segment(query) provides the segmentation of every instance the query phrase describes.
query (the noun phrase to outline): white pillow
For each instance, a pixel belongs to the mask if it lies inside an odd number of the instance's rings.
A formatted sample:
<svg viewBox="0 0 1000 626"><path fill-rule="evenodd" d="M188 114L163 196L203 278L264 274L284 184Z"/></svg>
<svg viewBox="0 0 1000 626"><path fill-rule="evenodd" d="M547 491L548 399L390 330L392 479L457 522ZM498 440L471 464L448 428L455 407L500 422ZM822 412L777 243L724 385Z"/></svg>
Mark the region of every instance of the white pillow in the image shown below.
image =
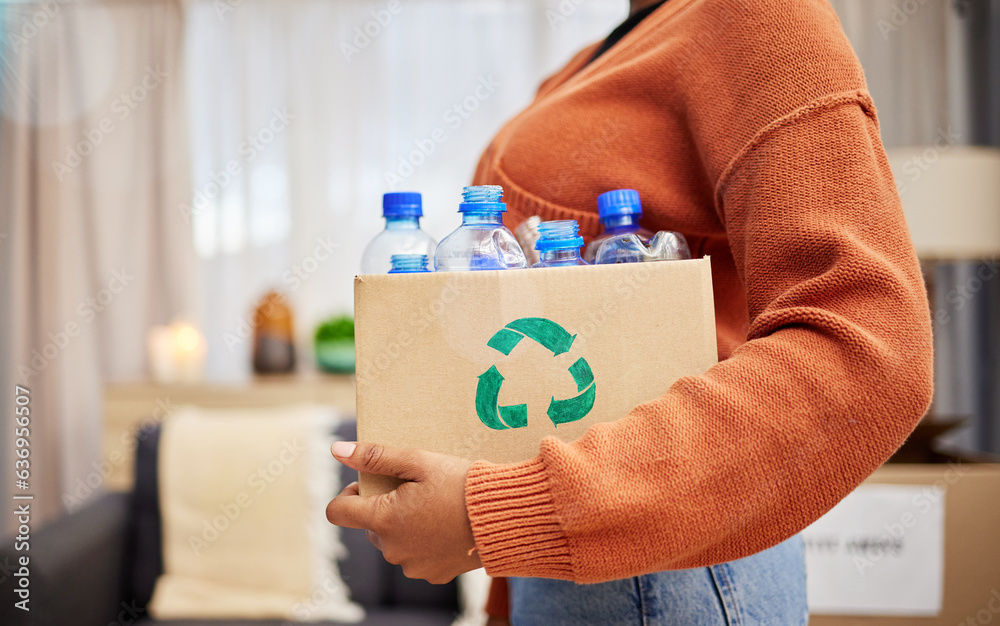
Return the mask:
<svg viewBox="0 0 1000 626"><path fill-rule="evenodd" d="M364 609L352 602L334 561L347 555L339 539L339 529L325 520L325 505L340 491L339 467L329 452L339 419L331 407L303 405L263 409L225 409L181 408L164 422L159 447L159 493L163 530L164 574L157 580L149 611L156 619L229 618L356 622L364 619Z"/></svg>

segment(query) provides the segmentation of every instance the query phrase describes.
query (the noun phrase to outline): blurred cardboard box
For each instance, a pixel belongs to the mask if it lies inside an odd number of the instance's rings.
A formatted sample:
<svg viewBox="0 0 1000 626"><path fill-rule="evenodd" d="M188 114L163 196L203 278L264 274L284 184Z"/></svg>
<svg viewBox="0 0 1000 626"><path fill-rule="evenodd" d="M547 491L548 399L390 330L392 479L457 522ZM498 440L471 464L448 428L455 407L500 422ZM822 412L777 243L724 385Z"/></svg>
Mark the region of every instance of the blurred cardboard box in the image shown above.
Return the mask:
<svg viewBox="0 0 1000 626"><path fill-rule="evenodd" d="M702 374L718 360L710 261L706 258L683 261L520 270L358 276L355 281L358 437L364 441L417 448L474 459L511 463L535 457L542 438L552 435L569 442L580 437L594 423L620 419L638 404L660 397L679 377ZM361 476L362 494L386 491L399 483L379 476Z"/></svg>
<svg viewBox="0 0 1000 626"><path fill-rule="evenodd" d="M1000 623L1000 463L975 464L955 459L933 464L887 464L875 472L861 487L803 533L806 544L812 626L949 626Z"/></svg>

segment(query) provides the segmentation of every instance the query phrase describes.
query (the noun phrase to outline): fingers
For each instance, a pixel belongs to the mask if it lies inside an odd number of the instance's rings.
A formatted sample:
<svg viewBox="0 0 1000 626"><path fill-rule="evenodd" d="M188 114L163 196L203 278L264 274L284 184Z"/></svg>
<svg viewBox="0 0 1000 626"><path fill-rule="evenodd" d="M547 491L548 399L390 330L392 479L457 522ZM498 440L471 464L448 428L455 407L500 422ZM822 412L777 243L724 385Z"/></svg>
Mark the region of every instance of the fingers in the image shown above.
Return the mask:
<svg viewBox="0 0 1000 626"><path fill-rule="evenodd" d="M409 481L420 481L427 476L429 469L429 460L426 453L419 450L393 447L359 442L337 442L330 448L335 458L342 463L361 472L397 477Z"/></svg>
<svg viewBox="0 0 1000 626"><path fill-rule="evenodd" d="M345 487L340 493L337 497L350 496L359 496L359 484L356 480Z"/></svg>
<svg viewBox="0 0 1000 626"><path fill-rule="evenodd" d="M356 495L357 491L356 482L343 490L343 492L329 503L326 510L326 515L329 522L338 526L359 529L368 529L378 525L378 520L375 514L374 497L363 497Z"/></svg>

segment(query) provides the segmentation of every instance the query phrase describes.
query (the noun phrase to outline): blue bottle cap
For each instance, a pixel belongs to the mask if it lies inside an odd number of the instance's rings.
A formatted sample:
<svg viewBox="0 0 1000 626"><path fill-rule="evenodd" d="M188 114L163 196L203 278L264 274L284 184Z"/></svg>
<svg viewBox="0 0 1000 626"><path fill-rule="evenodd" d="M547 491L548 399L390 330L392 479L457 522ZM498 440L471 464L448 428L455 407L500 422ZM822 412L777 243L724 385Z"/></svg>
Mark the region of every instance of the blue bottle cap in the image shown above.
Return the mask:
<svg viewBox="0 0 1000 626"><path fill-rule="evenodd" d="M468 186L463 188L463 201L459 206L459 212L506 212L506 204L502 202L503 190L501 186L495 185L484 185L480 186Z"/></svg>
<svg viewBox="0 0 1000 626"><path fill-rule="evenodd" d="M535 249L540 252L556 249L577 249L585 244L583 238L578 235L578 223L574 220L554 220L540 223L537 227L540 237L535 244Z"/></svg>
<svg viewBox="0 0 1000 626"><path fill-rule="evenodd" d="M639 194L636 190L630 189L619 189L600 194L597 199L599 218L603 220L608 217L627 215L642 216L642 207Z"/></svg>
<svg viewBox="0 0 1000 626"><path fill-rule="evenodd" d="M414 192L391 192L383 194L383 217L422 217L422 197L420 193Z"/></svg>

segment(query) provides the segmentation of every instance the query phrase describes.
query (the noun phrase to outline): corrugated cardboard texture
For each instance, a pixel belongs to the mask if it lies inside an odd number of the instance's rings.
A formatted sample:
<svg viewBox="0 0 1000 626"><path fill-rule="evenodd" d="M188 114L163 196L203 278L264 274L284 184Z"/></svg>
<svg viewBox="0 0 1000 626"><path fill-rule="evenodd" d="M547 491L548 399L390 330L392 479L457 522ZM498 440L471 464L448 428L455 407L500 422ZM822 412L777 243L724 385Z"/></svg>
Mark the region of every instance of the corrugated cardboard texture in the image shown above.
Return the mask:
<svg viewBox="0 0 1000 626"><path fill-rule="evenodd" d="M942 613L935 617L901 617L881 616L861 617L816 615L810 618L811 626L947 626L983 624L1000 624L1000 465L945 464L907 465L884 465L867 480L865 484L894 484L927 485L945 489L945 578Z"/></svg>
<svg viewBox="0 0 1000 626"><path fill-rule="evenodd" d="M552 435L569 442L580 437L592 423L621 419L636 405L662 395L681 376L701 374L717 361L713 295L709 258L686 261L521 270L360 276L355 279L358 432L362 441L417 448L478 460L513 462L535 457L542 438ZM527 426L497 430L487 427L477 414L477 392L483 375L500 388L497 399L486 404L527 405ZM568 335L543 322L534 329L555 331L540 341L534 340L531 324L507 356L488 344L498 331L524 318L545 318L566 330ZM549 417L551 401L569 399L593 392L593 407L581 420L557 424ZM361 493L382 492L397 484L380 477L362 476ZM582 358L589 364L594 382L583 372L577 361ZM505 332L500 339L516 340L519 335ZM504 377L501 382L491 367Z"/></svg>

